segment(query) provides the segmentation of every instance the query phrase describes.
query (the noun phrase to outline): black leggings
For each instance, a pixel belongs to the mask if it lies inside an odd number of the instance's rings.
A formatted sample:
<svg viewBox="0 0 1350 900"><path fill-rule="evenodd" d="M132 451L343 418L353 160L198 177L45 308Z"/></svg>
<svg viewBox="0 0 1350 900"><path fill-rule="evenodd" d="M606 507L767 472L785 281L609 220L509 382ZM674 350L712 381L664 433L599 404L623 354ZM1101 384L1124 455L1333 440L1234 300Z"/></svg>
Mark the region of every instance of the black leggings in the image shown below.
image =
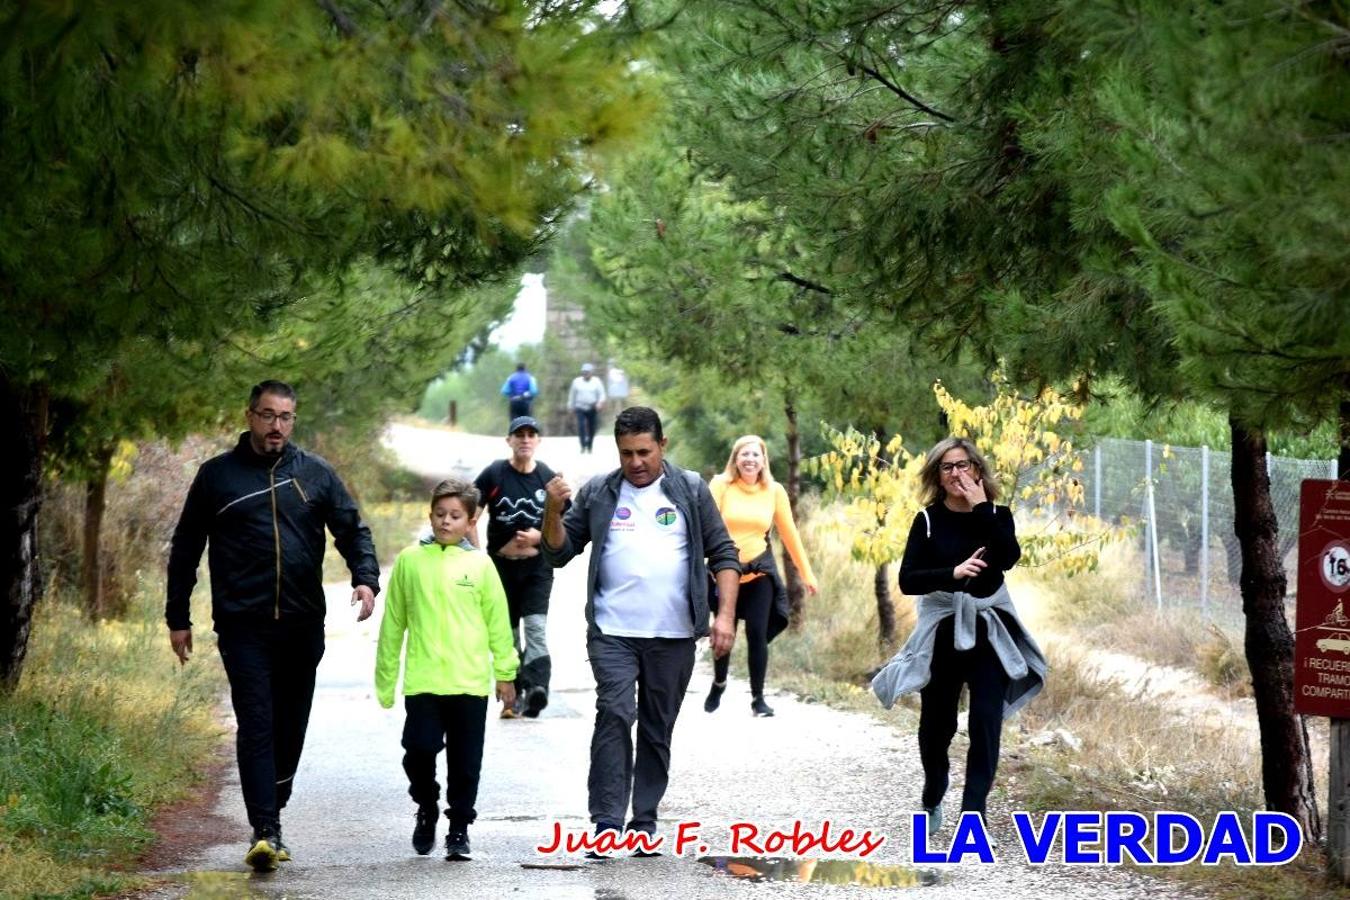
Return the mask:
<svg viewBox="0 0 1350 900"><path fill-rule="evenodd" d="M771 578L762 575L749 581L740 584L735 619L744 621L750 682L753 696L762 696L768 660L768 629L769 615L774 598L773 582ZM725 683L729 669L730 653L714 661L715 680L719 683Z"/></svg>
<svg viewBox="0 0 1350 900"><path fill-rule="evenodd" d="M958 652L953 645L954 618L948 615L937 627L930 681L921 691L921 706L918 741L925 778L922 800L924 807L937 806L948 788L949 764L948 748L957 729L958 705L963 685L969 686L968 736L969 746L961 810L985 814L987 797L994 781L999 757L1004 699L1009 679L988 637L986 621L977 618L977 637L974 648Z"/></svg>

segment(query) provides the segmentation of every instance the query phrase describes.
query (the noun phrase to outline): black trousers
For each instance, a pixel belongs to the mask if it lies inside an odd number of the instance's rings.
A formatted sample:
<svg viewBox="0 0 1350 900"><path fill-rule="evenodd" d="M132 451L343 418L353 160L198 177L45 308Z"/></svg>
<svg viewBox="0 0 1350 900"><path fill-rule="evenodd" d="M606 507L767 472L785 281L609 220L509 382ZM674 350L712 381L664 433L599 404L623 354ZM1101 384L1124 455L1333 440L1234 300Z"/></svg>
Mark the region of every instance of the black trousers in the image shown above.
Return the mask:
<svg viewBox="0 0 1350 900"><path fill-rule="evenodd" d="M949 616L940 623L937 630L929 683L921 691L921 707L918 741L925 778L922 800L924 807L938 806L949 785L949 747L957 727L958 703L963 686L969 685L969 707L968 722L969 746L961 810L978 812L983 816L998 764L1005 693L1009 680L989 640L985 621L977 619L977 641L969 651L957 651L953 645L954 618Z"/></svg>
<svg viewBox="0 0 1350 900"><path fill-rule="evenodd" d="M509 398L509 418L513 419L520 416L527 416L531 414L532 398Z"/></svg>
<svg viewBox="0 0 1350 900"><path fill-rule="evenodd" d="M591 822L622 827L631 797L632 815L627 827L654 833L658 807L668 785L672 733L692 673L695 643L693 639L629 638L593 633L588 639L588 655L596 683L596 718L593 732L588 787ZM637 726L636 753L632 735L634 722Z"/></svg>
<svg viewBox="0 0 1350 900"><path fill-rule="evenodd" d="M770 610L774 599L773 583L771 578L762 576L740 584L735 619L744 621L748 665L752 696L763 696L768 657L768 626ZM729 654L714 660L715 681L726 682L731 658Z"/></svg>
<svg viewBox="0 0 1350 900"><path fill-rule="evenodd" d="M419 806L437 804L441 795L440 786L436 779L437 754L444 748L447 762L446 785L447 816L453 827L467 826L476 820L475 806L480 777L488 702L487 696L415 694L405 696L405 722L402 740L404 751L403 766L409 780L408 793Z"/></svg>
<svg viewBox="0 0 1350 900"><path fill-rule="evenodd" d="M218 627L218 647L231 689L231 699L237 723L236 750L242 790L249 822L255 830L266 832L280 826L279 815L291 796L312 704L317 667L325 651L322 621L294 623L262 620L248 623L231 623Z"/></svg>
<svg viewBox="0 0 1350 900"><path fill-rule="evenodd" d="M520 660L520 666L515 683L519 693L537 685L547 690L551 679L551 660L546 642L546 621L553 582L553 570L541 555L522 560L511 560L496 556L492 558L507 597L513 638Z"/></svg>

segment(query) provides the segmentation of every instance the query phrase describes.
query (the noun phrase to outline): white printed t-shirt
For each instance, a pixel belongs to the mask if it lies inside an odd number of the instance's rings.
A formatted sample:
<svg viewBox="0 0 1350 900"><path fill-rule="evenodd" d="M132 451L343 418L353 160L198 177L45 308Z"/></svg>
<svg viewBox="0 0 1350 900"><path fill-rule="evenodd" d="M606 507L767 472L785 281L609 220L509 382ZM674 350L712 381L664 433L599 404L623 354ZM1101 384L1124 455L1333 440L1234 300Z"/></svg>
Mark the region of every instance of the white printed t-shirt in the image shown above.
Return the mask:
<svg viewBox="0 0 1350 900"><path fill-rule="evenodd" d="M601 633L611 636L654 638L691 638L694 634L688 595L688 525L677 507L660 489L664 476L639 489L622 479L618 500L601 557L595 599L595 621Z"/></svg>

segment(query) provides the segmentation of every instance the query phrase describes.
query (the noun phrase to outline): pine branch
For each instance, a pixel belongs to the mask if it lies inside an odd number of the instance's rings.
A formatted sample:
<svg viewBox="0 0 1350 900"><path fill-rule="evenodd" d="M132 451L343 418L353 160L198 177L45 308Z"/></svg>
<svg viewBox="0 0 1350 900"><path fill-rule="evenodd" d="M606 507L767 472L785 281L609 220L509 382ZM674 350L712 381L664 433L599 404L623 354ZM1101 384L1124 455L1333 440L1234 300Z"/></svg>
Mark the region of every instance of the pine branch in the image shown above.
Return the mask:
<svg viewBox="0 0 1350 900"><path fill-rule="evenodd" d="M817 283L800 277L788 271L783 271L778 274L777 279L794 284L805 289L828 295L833 295L833 291L829 288Z"/></svg>
<svg viewBox="0 0 1350 900"><path fill-rule="evenodd" d="M356 36L358 30L353 20L345 12L338 8L334 0L318 0L319 7L327 13L334 26L344 38L351 38Z"/></svg>

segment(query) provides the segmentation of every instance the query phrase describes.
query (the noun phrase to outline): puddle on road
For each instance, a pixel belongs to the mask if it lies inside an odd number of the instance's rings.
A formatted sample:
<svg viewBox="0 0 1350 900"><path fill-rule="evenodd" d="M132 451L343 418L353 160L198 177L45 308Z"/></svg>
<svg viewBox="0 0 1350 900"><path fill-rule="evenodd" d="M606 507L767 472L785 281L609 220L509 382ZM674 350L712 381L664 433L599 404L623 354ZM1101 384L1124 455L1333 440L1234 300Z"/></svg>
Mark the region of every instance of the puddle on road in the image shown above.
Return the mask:
<svg viewBox="0 0 1350 900"><path fill-rule="evenodd" d="M716 872L735 878L759 882L789 882L846 885L866 887L925 887L940 883L940 876L935 869L903 865L882 865L852 860L713 856L704 856L697 861L713 868Z"/></svg>
<svg viewBox="0 0 1350 900"><path fill-rule="evenodd" d="M262 874L240 871L195 871L176 875L171 879L188 886L185 900L279 900L300 900L299 895L287 891L279 885L273 889L265 889L272 877L270 873Z"/></svg>

